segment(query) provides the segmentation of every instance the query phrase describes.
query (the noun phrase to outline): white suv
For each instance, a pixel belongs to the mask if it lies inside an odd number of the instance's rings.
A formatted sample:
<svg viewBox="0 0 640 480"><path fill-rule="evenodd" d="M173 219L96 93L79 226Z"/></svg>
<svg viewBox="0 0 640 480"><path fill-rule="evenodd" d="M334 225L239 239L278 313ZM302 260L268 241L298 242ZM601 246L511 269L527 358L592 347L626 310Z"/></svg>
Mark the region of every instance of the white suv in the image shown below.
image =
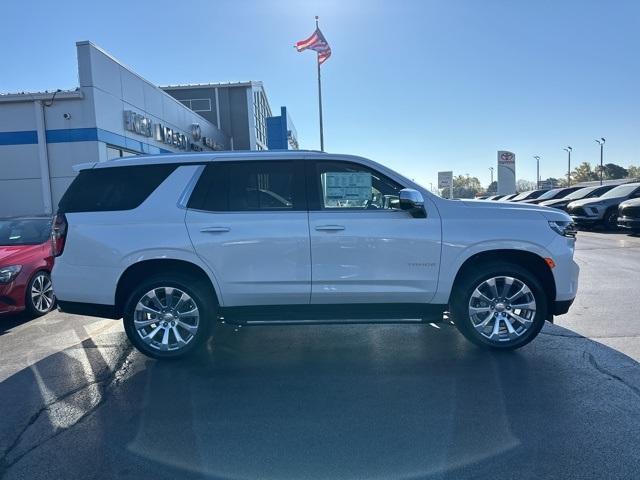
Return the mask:
<svg viewBox="0 0 640 480"><path fill-rule="evenodd" d="M207 338L216 319L245 324L382 321L441 321L446 311L465 337L479 345L505 349L519 348L535 338L546 320L567 312L576 294L579 268L573 261L575 234L569 215L555 209L523 204L442 199L392 170L361 157L301 151L277 152L210 153L137 157L84 165L60 202L53 232L57 257L52 278L61 311L123 319L128 338L142 353L157 358L177 357L192 351Z"/></svg>

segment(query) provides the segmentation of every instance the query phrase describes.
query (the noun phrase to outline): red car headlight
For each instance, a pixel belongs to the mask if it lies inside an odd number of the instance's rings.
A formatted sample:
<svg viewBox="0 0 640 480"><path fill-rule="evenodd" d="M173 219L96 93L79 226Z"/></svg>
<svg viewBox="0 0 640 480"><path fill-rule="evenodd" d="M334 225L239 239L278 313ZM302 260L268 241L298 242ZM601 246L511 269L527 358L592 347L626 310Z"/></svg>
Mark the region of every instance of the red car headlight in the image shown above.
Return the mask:
<svg viewBox="0 0 640 480"><path fill-rule="evenodd" d="M0 284L4 284L9 283L14 280L22 269L22 265L11 265L13 266L0 267Z"/></svg>

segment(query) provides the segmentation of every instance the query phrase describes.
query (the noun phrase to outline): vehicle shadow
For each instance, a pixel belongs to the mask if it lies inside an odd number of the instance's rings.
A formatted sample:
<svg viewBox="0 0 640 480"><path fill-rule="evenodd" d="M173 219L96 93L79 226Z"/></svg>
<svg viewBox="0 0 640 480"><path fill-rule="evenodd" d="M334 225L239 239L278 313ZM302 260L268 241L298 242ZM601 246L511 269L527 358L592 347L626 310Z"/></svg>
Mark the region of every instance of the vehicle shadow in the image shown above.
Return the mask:
<svg viewBox="0 0 640 480"><path fill-rule="evenodd" d="M607 235L625 235L633 237L636 237L640 235L640 232L635 232L631 230L619 228L620 229L610 230L606 229L603 227L597 227L587 228L583 227L579 229L579 232L586 232L602 234Z"/></svg>
<svg viewBox="0 0 640 480"><path fill-rule="evenodd" d="M632 478L640 466L637 444L640 421L640 373L636 362L618 352L560 327L548 324L535 342L516 352L483 351L465 341L451 325L374 326L350 325L223 329L200 355L177 362L157 362L134 354L133 360L120 362L100 390L103 400L97 404L70 403L67 408L87 412L16 461L14 449L4 461L6 478L36 477L39 469L50 478L207 478L252 479L309 478L520 478ZM5 404L6 394L39 382L33 372L59 368L63 376L78 366L62 351L0 383L0 398ZM53 454L73 450L74 454L65 461L49 462ZM37 396L42 388L32 387L23 394ZM18 431L2 427L2 436Z"/></svg>
<svg viewBox="0 0 640 480"><path fill-rule="evenodd" d="M34 318L25 312L21 312L16 314L6 315L0 317L0 336L5 334L14 328L18 326L28 322L34 320Z"/></svg>

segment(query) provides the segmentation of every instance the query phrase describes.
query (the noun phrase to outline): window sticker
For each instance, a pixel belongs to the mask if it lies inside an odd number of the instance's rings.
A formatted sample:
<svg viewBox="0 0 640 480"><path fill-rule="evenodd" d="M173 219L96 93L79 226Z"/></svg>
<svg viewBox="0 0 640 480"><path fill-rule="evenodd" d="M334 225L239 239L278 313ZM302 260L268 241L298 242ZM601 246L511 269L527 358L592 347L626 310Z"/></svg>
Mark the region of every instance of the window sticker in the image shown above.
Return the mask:
<svg viewBox="0 0 640 480"><path fill-rule="evenodd" d="M372 199L372 175L368 172L326 172L324 175L324 195L326 200L347 202L351 201L360 202Z"/></svg>

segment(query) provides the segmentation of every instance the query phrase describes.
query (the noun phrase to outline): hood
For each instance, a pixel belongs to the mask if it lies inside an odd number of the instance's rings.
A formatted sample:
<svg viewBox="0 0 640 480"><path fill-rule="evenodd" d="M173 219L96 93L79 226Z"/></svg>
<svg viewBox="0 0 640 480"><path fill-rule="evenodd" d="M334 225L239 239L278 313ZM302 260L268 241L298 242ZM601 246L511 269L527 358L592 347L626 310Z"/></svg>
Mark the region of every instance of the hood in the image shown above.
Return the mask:
<svg viewBox="0 0 640 480"><path fill-rule="evenodd" d="M483 209L486 211L496 211L521 212L525 212L529 214L533 213L537 213L541 215L549 221L571 221L571 219L565 212L551 208L538 205L518 202L497 202L478 200L462 200L461 203L466 207Z"/></svg>
<svg viewBox="0 0 640 480"><path fill-rule="evenodd" d="M42 243L37 245L26 245L4 246L0 246L0 265L1 267L17 264L21 264L21 262L27 260L36 252L42 248Z"/></svg>
<svg viewBox="0 0 640 480"><path fill-rule="evenodd" d="M539 205L546 206L553 206L558 205L567 204L573 201L574 200L563 198L559 198L561 199L553 199L544 201L539 204Z"/></svg>
<svg viewBox="0 0 640 480"><path fill-rule="evenodd" d="M600 198L592 198L576 200L571 202L570 204L572 207L583 206L592 206L599 205L607 207L617 205L626 198L624 197L616 197L612 198L608 198L604 199Z"/></svg>
<svg viewBox="0 0 640 480"><path fill-rule="evenodd" d="M625 200L624 202L620 203L619 208L628 207L640 207L640 198L637 198L633 199Z"/></svg>

